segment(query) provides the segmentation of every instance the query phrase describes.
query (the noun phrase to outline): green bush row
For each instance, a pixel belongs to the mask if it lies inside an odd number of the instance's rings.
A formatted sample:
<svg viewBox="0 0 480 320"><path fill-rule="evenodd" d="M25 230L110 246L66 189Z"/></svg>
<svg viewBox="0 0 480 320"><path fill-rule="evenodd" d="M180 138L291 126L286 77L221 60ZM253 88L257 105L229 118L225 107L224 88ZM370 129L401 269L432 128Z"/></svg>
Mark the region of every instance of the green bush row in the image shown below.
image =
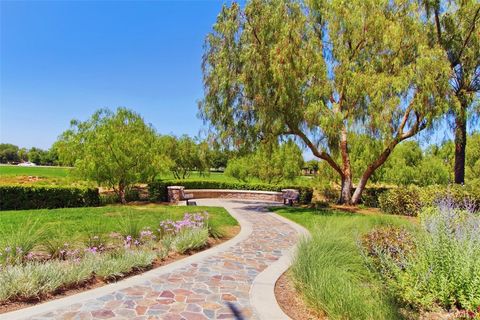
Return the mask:
<svg viewBox="0 0 480 320"><path fill-rule="evenodd" d="M400 187L388 190L382 193L379 197L379 204L381 209L386 213L399 215L416 216L425 207L430 207L444 200L448 201L450 205L461 208L467 208L476 211L480 210L480 187L472 185L465 186L459 185L436 185L421 187L412 185L407 187Z"/></svg>
<svg viewBox="0 0 480 320"><path fill-rule="evenodd" d="M379 208L379 196L383 193L389 190L391 188L383 187L378 187L368 187L363 190L361 199L361 203L365 205L365 206ZM326 202L332 203L336 202L339 198L340 194L340 190L338 187L328 186L324 186L317 189L318 194L321 199ZM355 191L355 189L352 190L352 196Z"/></svg>
<svg viewBox="0 0 480 320"><path fill-rule="evenodd" d="M69 187L47 186L34 186L4 185L0 187L0 210L46 209L70 207L75 207L98 206L100 202L99 192L97 188Z"/></svg>
<svg viewBox="0 0 480 320"><path fill-rule="evenodd" d="M178 185L183 186L187 189L220 189L243 190L270 191L281 191L282 189L291 188L299 190L300 194L299 199L299 203L307 204L311 202L313 194L313 189L310 187L290 185L286 184L282 185L260 184L235 182L236 183L229 182L198 180L164 180L162 181L157 181L149 184L149 193L151 201L168 201L168 194L167 187L169 186Z"/></svg>

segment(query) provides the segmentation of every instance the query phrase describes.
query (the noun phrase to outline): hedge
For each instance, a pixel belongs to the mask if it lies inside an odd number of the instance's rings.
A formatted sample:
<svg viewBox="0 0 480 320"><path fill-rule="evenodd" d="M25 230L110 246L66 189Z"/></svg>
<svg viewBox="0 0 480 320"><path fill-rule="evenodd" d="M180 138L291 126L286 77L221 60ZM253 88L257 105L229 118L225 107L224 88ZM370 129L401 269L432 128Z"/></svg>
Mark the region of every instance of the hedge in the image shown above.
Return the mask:
<svg viewBox="0 0 480 320"><path fill-rule="evenodd" d="M168 201L168 194L167 187L169 186L178 185L183 186L187 189L220 189L243 190L270 191L280 191L283 189L291 188L299 190L300 194L299 199L299 203L307 204L311 202L313 194L313 189L310 187L291 185L287 184L279 185L232 182L211 181L203 180L164 180L162 181L156 181L149 184L149 195L151 201Z"/></svg>
<svg viewBox="0 0 480 320"><path fill-rule="evenodd" d="M99 192L97 188L64 187L52 186L36 186L2 185L0 188L0 210L12 210L35 209L47 209L69 207L75 207L98 206L100 203Z"/></svg>
<svg viewBox="0 0 480 320"><path fill-rule="evenodd" d="M365 206L379 208L379 196L390 189L386 187L379 187L373 186L375 187L367 187L363 190L361 199L361 203L365 205ZM323 201L331 203L335 202L339 199L340 193L340 189L332 186L324 186L316 189L317 193ZM355 189L352 190L352 196L355 191Z"/></svg>
<svg viewBox="0 0 480 320"><path fill-rule="evenodd" d="M480 190L479 186L470 185L464 186L456 185L435 185L424 187L413 186L395 188L387 191L380 195L379 200L380 207L383 212L391 214L413 216L417 216L422 209L426 207L431 207L446 199L450 205L460 208L467 208L476 211L480 211Z"/></svg>

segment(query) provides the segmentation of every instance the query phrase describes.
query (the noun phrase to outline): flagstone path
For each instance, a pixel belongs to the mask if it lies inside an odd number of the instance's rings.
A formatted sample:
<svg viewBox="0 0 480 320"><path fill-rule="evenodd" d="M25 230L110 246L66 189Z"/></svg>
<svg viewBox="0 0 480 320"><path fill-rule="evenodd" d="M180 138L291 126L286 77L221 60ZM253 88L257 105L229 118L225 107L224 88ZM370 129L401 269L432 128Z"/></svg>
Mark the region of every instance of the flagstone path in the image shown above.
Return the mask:
<svg viewBox="0 0 480 320"><path fill-rule="evenodd" d="M200 205L224 206L241 224L243 230L235 238L219 246L171 264L125 280L117 283L8 314L0 315L0 319L153 319L178 320L229 319L259 319L269 317L267 320L288 319L280 310L274 299L273 286L280 273L289 265L291 252L299 238L298 229L286 220L268 212L265 208L273 203L212 199L196 201ZM256 279L261 273L266 280L261 283L256 283ZM283 267L273 267L272 264L279 263L283 259ZM252 301L251 296L271 302Z"/></svg>

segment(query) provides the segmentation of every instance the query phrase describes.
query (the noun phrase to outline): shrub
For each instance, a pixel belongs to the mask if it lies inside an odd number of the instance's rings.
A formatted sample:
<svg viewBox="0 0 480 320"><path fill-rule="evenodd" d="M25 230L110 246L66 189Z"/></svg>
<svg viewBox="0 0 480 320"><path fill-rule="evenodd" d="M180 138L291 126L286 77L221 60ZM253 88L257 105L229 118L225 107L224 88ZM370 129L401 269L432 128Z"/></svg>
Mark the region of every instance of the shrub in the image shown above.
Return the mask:
<svg viewBox="0 0 480 320"><path fill-rule="evenodd" d="M421 213L422 228L423 232L417 235L415 254L405 256L401 266L393 260L390 255L384 254L380 256L382 274L392 292L402 302L420 309L431 310L439 306L447 310L454 308L464 309L474 311L480 306L480 215L456 208L453 202L447 200L447 205L443 203L435 209L426 209Z"/></svg>
<svg viewBox="0 0 480 320"><path fill-rule="evenodd" d="M151 265L154 260L157 256L155 252L148 250L118 250L98 255L89 255L83 263L90 264L93 272L97 275L106 280L113 280L117 278L122 277L136 268L144 268Z"/></svg>
<svg viewBox="0 0 480 320"><path fill-rule="evenodd" d="M100 194L100 204L103 205L107 205L111 204L120 203L120 198L118 194L111 192L113 193L106 193ZM140 193L138 189L131 188L126 191L125 198L126 202L136 201L143 201L140 196Z"/></svg>
<svg viewBox="0 0 480 320"><path fill-rule="evenodd" d="M299 190L300 194L299 199L300 203L310 203L313 195L313 189L310 187L290 185L287 184L283 185L259 184L252 183L232 182L201 180L165 180L163 181L156 181L149 184L149 193L151 201L168 201L168 194L167 187L174 185L181 185L185 187L185 189L221 189L244 190L273 191L280 191L287 188L293 188Z"/></svg>
<svg viewBox="0 0 480 320"><path fill-rule="evenodd" d="M52 260L40 262L28 262L24 264L0 268L0 303L17 300L22 300L39 299L60 289L85 282L95 274L107 280L118 278L123 276L136 268L142 268L150 266L156 257L156 253L152 251L134 250L121 250L100 254L89 254L79 261L68 261Z"/></svg>
<svg viewBox="0 0 480 320"><path fill-rule="evenodd" d="M400 187L386 191L380 195L379 200L380 208L386 213L413 216L417 216L420 211L424 208L434 206L443 199L448 198L455 207L476 211L480 211L480 187L473 185L464 186L460 185L452 185L444 186L434 185L421 188L416 186Z"/></svg>
<svg viewBox="0 0 480 320"><path fill-rule="evenodd" d="M0 269L0 303L12 300L24 300L39 299L46 295L55 291L62 287L65 287L83 282L91 277L92 271L84 263L74 263L54 260L43 262L30 262L23 264Z"/></svg>
<svg viewBox="0 0 480 320"><path fill-rule="evenodd" d="M181 254L183 254L189 251L202 248L207 244L208 238L209 233L207 228L192 228L188 229L185 229L176 235L174 239L172 244L175 251Z"/></svg>
<svg viewBox="0 0 480 320"><path fill-rule="evenodd" d="M377 267L381 267L381 258L385 255L389 257L395 263L401 268L404 268L404 264L406 259L406 255L411 254L415 249L415 243L412 234L404 228L385 226L374 229L362 237L362 244L365 254L372 259L372 261Z"/></svg>
<svg viewBox="0 0 480 320"><path fill-rule="evenodd" d="M369 188L365 188L362 194L362 203L367 206L370 207L378 208L380 206L379 202L379 198L381 195L389 190L389 188L383 187L367 187Z"/></svg>
<svg viewBox="0 0 480 320"><path fill-rule="evenodd" d="M421 208L422 206L421 200L419 196L420 192L420 188L415 186L408 187L402 187L386 191L380 195L379 200L379 204L382 211L389 214L393 214L411 216L416 216Z"/></svg>
<svg viewBox="0 0 480 320"><path fill-rule="evenodd" d="M0 210L40 209L44 208L48 209L70 207L75 207L98 206L100 203L98 188L69 187L49 186L36 186L4 185L0 187Z"/></svg>

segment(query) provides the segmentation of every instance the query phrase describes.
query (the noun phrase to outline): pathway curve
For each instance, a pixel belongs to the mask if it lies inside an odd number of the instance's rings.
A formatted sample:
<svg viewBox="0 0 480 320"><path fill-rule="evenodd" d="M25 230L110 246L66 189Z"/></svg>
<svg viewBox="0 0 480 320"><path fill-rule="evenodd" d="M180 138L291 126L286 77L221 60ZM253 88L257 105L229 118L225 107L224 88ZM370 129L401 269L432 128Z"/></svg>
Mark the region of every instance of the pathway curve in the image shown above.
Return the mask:
<svg viewBox="0 0 480 320"><path fill-rule="evenodd" d="M167 320L228 319L289 319L280 310L273 296L273 286L277 278L289 265L292 251L299 237L300 228L292 223L266 210L273 203L213 199L197 200L198 205L224 206L241 224L242 230L235 238L216 247L171 264L125 280L117 283L7 314L0 315L0 319L163 319Z"/></svg>

